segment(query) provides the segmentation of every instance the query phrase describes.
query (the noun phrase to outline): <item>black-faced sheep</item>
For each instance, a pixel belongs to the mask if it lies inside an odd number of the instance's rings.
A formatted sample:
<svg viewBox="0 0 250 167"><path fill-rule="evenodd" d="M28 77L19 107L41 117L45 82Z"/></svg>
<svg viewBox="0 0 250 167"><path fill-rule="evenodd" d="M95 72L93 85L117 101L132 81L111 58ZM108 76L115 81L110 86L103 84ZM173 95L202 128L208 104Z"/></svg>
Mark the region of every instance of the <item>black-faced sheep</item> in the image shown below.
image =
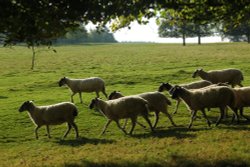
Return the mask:
<svg viewBox="0 0 250 167"><path fill-rule="evenodd" d="M81 93L84 92L96 92L97 97L99 97L99 92L102 92L105 96L107 99L107 95L105 91L105 85L104 80L98 77L94 77L83 79L72 79L65 77L64 77L60 79L59 84L60 87L64 85L66 85L71 89L72 93L71 98L71 102L74 102L73 97L76 93L79 93L79 95L81 103L83 103Z"/></svg>
<svg viewBox="0 0 250 167"><path fill-rule="evenodd" d="M230 68L232 69L217 70L213 70L206 72L202 69L198 69L193 73L192 77L195 78L196 76L200 76L202 79L207 80L213 83L213 84L220 83L227 83L233 87L237 85L241 86L240 87L244 86L240 83L243 81L243 75L241 71L237 69L234 69Z"/></svg>
<svg viewBox="0 0 250 167"><path fill-rule="evenodd" d="M179 85L187 89L198 89L209 86L210 85L212 85L212 83L208 81L204 80L200 80L202 81L197 81L189 83ZM164 92L162 91L167 90L169 92L172 88L173 86L171 84L167 83L163 83L159 86L158 91L160 92ZM177 99L177 101L174 113L175 114L177 113L179 105L181 101L182 100L177 98L176 101Z"/></svg>
<svg viewBox="0 0 250 167"><path fill-rule="evenodd" d="M169 104L170 106L171 104L172 103L168 100L166 96L159 92L145 92L147 93L138 94L134 96L138 96L148 101L149 109L150 111L154 111L155 113L155 121L153 127L155 128L158 122L159 118L159 114L160 112L164 113L168 117L171 122L173 126L177 126L176 125L172 119L171 115L170 115L167 110ZM115 91L114 91L109 95L109 99L116 99L124 96L119 92Z"/></svg>
<svg viewBox="0 0 250 167"><path fill-rule="evenodd" d="M72 127L73 126L75 130L76 134L76 138L78 138L78 130L77 126L74 122L74 120L78 113L77 110L76 106L72 103L68 102L64 102L52 105L44 106L37 106L31 101L27 101L23 103L19 109L19 113L27 110L30 117L30 118L36 126L35 131L35 135L38 140L38 130L41 126L46 125L47 133L48 137L51 138L49 129L49 125L58 125L67 122L68 126L68 130L66 132L63 137L65 138L68 134Z"/></svg>
<svg viewBox="0 0 250 167"><path fill-rule="evenodd" d="M89 106L90 109L97 108L108 120L101 134L104 134L109 124L113 121L115 121L118 127L119 128L126 134L128 133L120 126L119 121L121 119L125 119L130 118L132 122L132 127L129 133L131 135L133 131L136 124L137 116L142 115L149 125L152 131L153 131L153 127L148 117L149 108L148 110L148 102L142 98L133 96L129 96L131 97L123 97L118 99L105 101L98 98L92 100L90 105Z"/></svg>
<svg viewBox="0 0 250 167"><path fill-rule="evenodd" d="M223 86L216 87L212 87L207 89L199 89L192 91L189 90L179 86L176 86L171 89L172 98L181 98L192 112L191 119L189 126L190 129L191 127L194 119L198 110L202 111L203 115L206 119L209 126L211 124L207 117L205 112L205 108L220 108L220 116L216 122L216 126L218 125L223 117L225 109L228 106L233 110L238 120L238 116L237 113L233 108L235 101L235 95L234 91L230 88Z"/></svg>

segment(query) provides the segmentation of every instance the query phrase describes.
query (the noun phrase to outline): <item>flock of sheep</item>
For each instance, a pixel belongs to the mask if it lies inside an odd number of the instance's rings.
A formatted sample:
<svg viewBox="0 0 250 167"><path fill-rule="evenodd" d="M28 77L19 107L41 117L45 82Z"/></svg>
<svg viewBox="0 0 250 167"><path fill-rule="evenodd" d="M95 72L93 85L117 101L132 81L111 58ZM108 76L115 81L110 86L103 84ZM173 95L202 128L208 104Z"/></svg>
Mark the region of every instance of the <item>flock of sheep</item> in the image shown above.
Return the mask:
<svg viewBox="0 0 250 167"><path fill-rule="evenodd" d="M128 96L123 96L120 92L114 91L108 96L105 90L105 83L101 78L95 77L83 79L72 79L65 77L61 78L59 82L59 86L67 85L72 90L71 102L64 102L52 105L44 106L37 106L31 101L27 101L23 103L19 110L21 112L27 110L31 119L36 126L35 131L36 138L38 138L38 130L41 126L46 125L48 137L50 138L49 125L58 125L66 122L68 124L68 128L63 137L66 137L72 127L75 129L77 139L79 137L78 128L74 121L75 118L78 114L77 108L73 103L73 96L78 93L82 104L81 92L96 92L96 98L92 100L89 106L90 109L98 109L108 120L104 127L102 134L105 133L108 126L112 121L116 122L117 126L126 134L132 134L132 133L136 124L146 127L137 121L137 116L141 116L146 120L152 132L156 128L160 112L164 113L169 119L173 126L176 126L172 118L167 109L171 102L162 92L166 89L173 99L177 100L177 104L174 113L176 113L180 102L183 101L191 112L191 120L189 126L190 129L196 116L197 111L200 110L210 126L211 124L206 115L205 109L218 108L220 109L220 115L216 123L216 127L219 124L224 115L225 111L229 108L234 112L232 121L236 118L239 123L238 109L240 111L240 115L248 120L250 120L243 113L243 107L250 106L250 87L244 87L241 83L243 79L243 75L240 70L234 69L215 70L206 72L201 69L197 69L193 74L193 78L199 76L204 80L193 82L188 84L176 85L174 86L168 83L162 83L159 87L158 91L154 92L150 92ZM155 121L153 125L148 117L150 111L155 112ZM125 127L128 119L130 119L132 123L131 130L127 133ZM99 98L99 92L102 92L108 100L106 101ZM122 127L118 121L122 119L126 119L125 123ZM241 88L234 88L237 84Z"/></svg>

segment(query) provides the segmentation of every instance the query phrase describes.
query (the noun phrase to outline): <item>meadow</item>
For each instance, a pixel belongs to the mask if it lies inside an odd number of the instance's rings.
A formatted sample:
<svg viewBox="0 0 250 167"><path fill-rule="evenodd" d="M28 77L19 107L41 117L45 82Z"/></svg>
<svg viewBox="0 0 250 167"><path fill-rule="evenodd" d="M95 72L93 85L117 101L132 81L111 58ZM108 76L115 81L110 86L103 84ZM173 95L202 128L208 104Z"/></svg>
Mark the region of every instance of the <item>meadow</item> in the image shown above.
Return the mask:
<svg viewBox="0 0 250 167"><path fill-rule="evenodd" d="M57 53L42 51L38 53L36 59L35 70L30 70L31 64L31 50L25 47L18 46L11 48L0 47L0 166L26 166L30 167L37 166L84 166L88 167L93 166L250 166L250 123L242 118L240 124L231 123L232 112L229 111L229 117L224 119L217 128L214 124L219 114L219 109L213 109L207 113L209 119L214 123L209 128L200 111L190 131L187 127L190 119L190 114L182 102L177 114L172 115L174 120L178 127L173 127L167 117L161 113L159 122L155 133L151 133L149 127L145 129L137 125L132 136L125 135L117 127L115 123L111 123L107 131L103 136L99 136L107 119L97 112L88 108L91 99L95 97L95 93L83 93L84 104L80 104L79 96L75 95L74 100L80 112L76 120L79 130L80 138L76 140L73 128L66 139L62 140L63 134L66 130L66 125L51 126L51 139L47 138L44 126L39 131L39 140L35 139L34 131L35 127L29 118L27 112L19 113L18 109L25 100L34 100L37 105L46 105L70 100L70 90L66 87L59 87L58 82L61 77L66 76L73 78L82 78L98 76L105 80L108 95L111 91L118 90L128 95L157 90L161 82L169 82L175 84L191 82L200 79L191 77L194 70L201 67L205 70L232 68L241 69L244 75L243 85L250 86L250 45L243 43L222 43L220 44L204 44L199 46L191 44L184 47L176 44L91 44L68 46L55 46ZM175 103L165 91L166 96L173 102L169 108L169 113L174 112ZM250 109L246 108L244 113L250 117ZM141 117L140 121L147 125ZM149 119L154 120L153 115Z"/></svg>

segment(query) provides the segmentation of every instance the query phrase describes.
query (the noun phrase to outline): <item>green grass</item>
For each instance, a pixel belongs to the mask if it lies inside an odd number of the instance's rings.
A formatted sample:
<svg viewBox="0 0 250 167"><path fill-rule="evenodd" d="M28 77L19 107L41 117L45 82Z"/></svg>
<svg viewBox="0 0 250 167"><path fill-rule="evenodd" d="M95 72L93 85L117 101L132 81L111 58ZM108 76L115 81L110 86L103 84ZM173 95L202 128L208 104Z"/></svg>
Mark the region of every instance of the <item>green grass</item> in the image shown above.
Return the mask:
<svg viewBox="0 0 250 167"><path fill-rule="evenodd" d="M222 44L190 45L185 47L173 44L106 44L98 45L92 44L81 46L65 46L55 47L58 53L48 52L39 52L36 58L35 70L31 72L31 50L24 47L0 48L0 166L107 166L250 166L250 123L242 119L240 125L230 124L231 117L223 120L217 128L214 124L219 114L217 108L206 114L213 123L211 129L207 126L206 122L199 112L191 130L186 129L191 116L182 102L178 113L172 116L178 127L173 127L165 115L161 115L156 132L152 134L148 128L144 129L139 126L135 128L133 136L126 136L112 123L104 136L99 136L106 121L104 117L87 107L91 99L95 97L95 93L83 94L84 105L80 105L78 94L74 98L80 112L76 120L81 138L77 140L73 139L75 135L73 129L65 140L61 140L67 125L51 126L51 133L52 139L47 139L45 127L39 130L39 141L34 138L34 126L26 113L19 113L18 109L25 100L35 100L36 105L46 105L70 100L70 93L67 87L58 87L57 83L61 77L66 76L73 78L84 78L94 76L102 77L106 81L107 93L117 89L127 95L157 90L161 82L169 82L175 84L195 81L191 76L193 71L197 68L204 68L205 70L231 68L238 68L242 70L245 78L243 84L250 85L250 48L249 44L239 43ZM168 109L172 113L174 109L174 104ZM249 116L249 108L244 111ZM229 112L230 117L233 112Z"/></svg>

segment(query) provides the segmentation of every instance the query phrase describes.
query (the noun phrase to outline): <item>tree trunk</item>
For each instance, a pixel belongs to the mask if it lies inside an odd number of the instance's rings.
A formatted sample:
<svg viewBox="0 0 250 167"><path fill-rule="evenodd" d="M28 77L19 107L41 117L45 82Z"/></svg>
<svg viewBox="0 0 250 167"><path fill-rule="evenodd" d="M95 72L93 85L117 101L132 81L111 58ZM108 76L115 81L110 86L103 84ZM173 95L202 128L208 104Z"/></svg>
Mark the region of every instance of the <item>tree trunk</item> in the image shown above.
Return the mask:
<svg viewBox="0 0 250 167"><path fill-rule="evenodd" d="M198 35L198 45L202 44L201 43L201 37L199 33Z"/></svg>
<svg viewBox="0 0 250 167"><path fill-rule="evenodd" d="M185 38L185 33L183 32L182 36L183 42L183 46L186 46L186 41L185 40L186 36Z"/></svg>
<svg viewBox="0 0 250 167"><path fill-rule="evenodd" d="M34 69L35 61L35 54L36 54L34 46L32 46L32 62L31 69L33 70Z"/></svg>
<svg viewBox="0 0 250 167"><path fill-rule="evenodd" d="M249 35L248 33L247 38L248 43L250 43L250 33Z"/></svg>

